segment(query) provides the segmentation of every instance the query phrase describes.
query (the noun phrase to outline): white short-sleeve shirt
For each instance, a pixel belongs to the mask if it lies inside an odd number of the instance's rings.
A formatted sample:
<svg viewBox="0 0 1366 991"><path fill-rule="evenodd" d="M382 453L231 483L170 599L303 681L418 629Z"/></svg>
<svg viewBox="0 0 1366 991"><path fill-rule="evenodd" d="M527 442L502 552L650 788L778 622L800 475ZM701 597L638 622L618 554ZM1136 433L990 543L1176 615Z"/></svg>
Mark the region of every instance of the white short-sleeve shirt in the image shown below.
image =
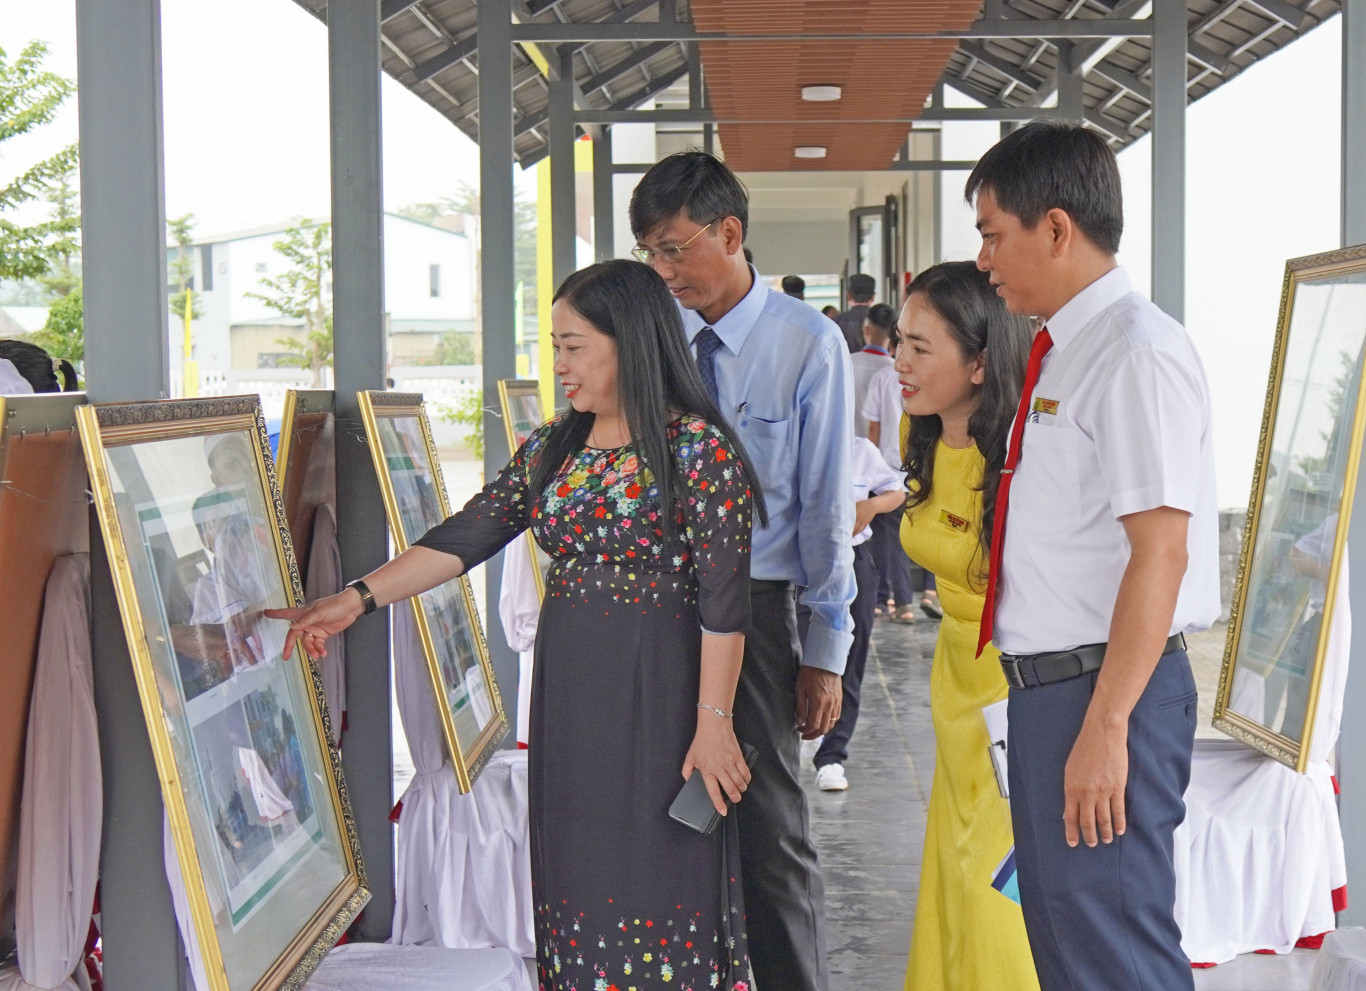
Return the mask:
<svg viewBox="0 0 1366 991"><path fill-rule="evenodd" d="M869 382L867 392L860 411L865 421L879 423L879 449L888 465L899 469L902 463L900 447L900 424L903 411L899 378L894 366L888 365L874 373Z"/></svg>
<svg viewBox="0 0 1366 991"><path fill-rule="evenodd" d="M1189 512L1188 559L1170 633L1206 630L1219 616L1218 531L1209 393L1203 366L1185 329L1131 287L1125 270L1116 267L1075 296L1046 323L1054 346L1045 357L1031 403L1011 487L993 640L1004 653L1031 654L1108 641L1114 605L1130 550L1120 517L1165 506Z"/></svg>
<svg viewBox="0 0 1366 991"><path fill-rule="evenodd" d="M856 437L851 452L851 477L854 488L854 499L856 503L886 492L898 489L905 491L905 473L886 464L877 446L864 437ZM872 528L869 524L853 536L852 545L857 546L872 538Z"/></svg>

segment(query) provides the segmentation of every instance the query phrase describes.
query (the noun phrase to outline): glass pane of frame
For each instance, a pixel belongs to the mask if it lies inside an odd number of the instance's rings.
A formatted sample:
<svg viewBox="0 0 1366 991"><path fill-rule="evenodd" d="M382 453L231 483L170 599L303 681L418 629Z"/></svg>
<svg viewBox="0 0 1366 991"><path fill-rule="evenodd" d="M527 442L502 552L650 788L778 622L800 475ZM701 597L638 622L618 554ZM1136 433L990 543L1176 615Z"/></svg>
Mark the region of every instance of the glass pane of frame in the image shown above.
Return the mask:
<svg viewBox="0 0 1366 991"><path fill-rule="evenodd" d="M508 438L509 452L516 452L535 430L545 422L539 382L533 380L505 379L499 381L499 389L501 410ZM549 556L536 544L529 531L523 540L531 557L538 595L543 602L547 577L551 562Z"/></svg>
<svg viewBox="0 0 1366 991"><path fill-rule="evenodd" d="M321 680L300 649L282 659L287 622L265 618L262 610L302 604L302 596L259 403L256 396L88 407L77 411L82 441L176 849L212 991L244 991L300 984L369 898L340 762L325 730Z"/></svg>
<svg viewBox="0 0 1366 991"><path fill-rule="evenodd" d="M450 753L461 791L466 792L509 728L467 576L463 576L415 597L412 602ZM371 391L358 396L396 550L401 552L451 513L422 395Z"/></svg>
<svg viewBox="0 0 1366 991"><path fill-rule="evenodd" d="M1288 262L1257 461L1213 725L1303 772L1307 763L1322 669L1357 476L1366 409L1362 402L1363 362L1366 357L1366 248L1352 248Z"/></svg>

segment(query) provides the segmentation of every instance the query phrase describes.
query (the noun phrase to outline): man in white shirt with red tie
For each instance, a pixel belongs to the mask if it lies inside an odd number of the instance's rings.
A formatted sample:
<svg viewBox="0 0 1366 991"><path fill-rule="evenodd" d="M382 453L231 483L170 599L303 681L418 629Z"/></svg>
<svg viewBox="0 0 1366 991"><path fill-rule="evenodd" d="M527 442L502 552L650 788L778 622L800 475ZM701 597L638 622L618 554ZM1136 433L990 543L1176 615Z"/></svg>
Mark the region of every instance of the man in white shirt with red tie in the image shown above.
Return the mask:
<svg viewBox="0 0 1366 991"><path fill-rule="evenodd" d="M1115 157L1100 134L1069 123L1037 121L1008 135L980 160L966 183L983 243L977 260L1010 310L1041 322L1005 467L1011 472L998 497L982 639L996 642L1009 683L1009 776L1020 895L1042 991L1089 991L1102 988L1168 991L1194 987L1174 916L1173 832L1182 819L1196 720L1196 692L1182 634L1207 629L1219 614L1217 527L1209 395L1203 367L1185 329L1133 289L1115 258L1122 229L1122 191Z"/></svg>

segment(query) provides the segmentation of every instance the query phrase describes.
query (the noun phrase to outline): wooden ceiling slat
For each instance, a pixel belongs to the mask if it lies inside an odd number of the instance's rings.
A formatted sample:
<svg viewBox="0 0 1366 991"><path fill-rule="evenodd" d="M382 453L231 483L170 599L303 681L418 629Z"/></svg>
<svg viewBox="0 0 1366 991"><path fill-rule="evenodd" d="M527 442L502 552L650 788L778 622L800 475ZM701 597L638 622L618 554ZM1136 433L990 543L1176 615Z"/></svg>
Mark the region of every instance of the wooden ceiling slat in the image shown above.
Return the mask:
<svg viewBox="0 0 1366 991"><path fill-rule="evenodd" d="M958 46L953 40L888 41L874 36L891 28L909 33L964 29L978 16L981 0L866 0L857 4L814 0L750 0L741 4L719 0L692 0L691 12L698 31L793 33L792 42L705 42L700 47L709 97L719 120L743 118L790 123L723 123L720 127L721 142L731 167L748 171L885 169L905 141L909 126L865 122L916 117ZM801 87L816 84L841 86L844 95L838 102L814 103L801 100ZM801 36L819 33L868 34L866 41L805 41ZM799 145L825 145L826 159L796 159L792 150Z"/></svg>

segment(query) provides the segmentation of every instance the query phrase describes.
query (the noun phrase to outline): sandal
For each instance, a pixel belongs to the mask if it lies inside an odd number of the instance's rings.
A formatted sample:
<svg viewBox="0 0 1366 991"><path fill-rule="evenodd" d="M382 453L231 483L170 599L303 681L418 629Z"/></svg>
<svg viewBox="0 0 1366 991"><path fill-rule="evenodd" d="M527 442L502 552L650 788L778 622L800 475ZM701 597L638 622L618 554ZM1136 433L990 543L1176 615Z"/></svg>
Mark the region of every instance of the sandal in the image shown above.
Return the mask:
<svg viewBox="0 0 1366 991"><path fill-rule="evenodd" d="M937 594L932 592L927 591L922 596L920 607L923 612L928 616L934 619L939 620L943 618L943 611L939 603Z"/></svg>
<svg viewBox="0 0 1366 991"><path fill-rule="evenodd" d="M893 622L901 624L914 624L917 620L913 606L909 605L902 606L892 617Z"/></svg>

